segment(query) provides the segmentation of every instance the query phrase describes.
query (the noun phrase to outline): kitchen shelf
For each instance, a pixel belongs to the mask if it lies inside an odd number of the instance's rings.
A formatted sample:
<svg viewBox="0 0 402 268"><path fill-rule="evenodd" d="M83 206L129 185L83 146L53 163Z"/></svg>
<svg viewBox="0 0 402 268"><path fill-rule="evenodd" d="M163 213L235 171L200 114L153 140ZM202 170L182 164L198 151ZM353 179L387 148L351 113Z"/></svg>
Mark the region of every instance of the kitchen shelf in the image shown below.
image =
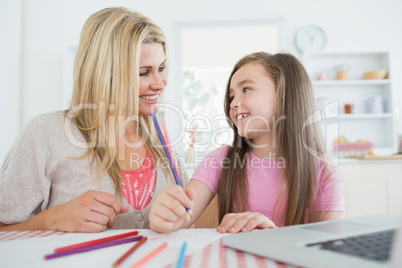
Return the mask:
<svg viewBox="0 0 402 268"><path fill-rule="evenodd" d="M340 114L339 117L341 119L378 119L389 118L393 118L394 115L391 113L385 113L371 114L365 113L367 114L361 113L363 114Z"/></svg>
<svg viewBox="0 0 402 268"><path fill-rule="evenodd" d="M390 52L386 51L372 52L309 52L303 55L302 61L311 79L315 94L321 109L324 114L322 122L323 131L327 142L327 147L332 151L332 142L339 136L344 136L351 142L361 139L366 139L372 141L378 150L382 151L382 149L390 153L396 153L398 149L398 144L396 120L396 108L394 94L392 86L392 73L390 61ZM388 71L387 79L363 79L363 73L378 69L384 69ZM336 80L337 67L342 66L349 66L347 70L349 76L349 80ZM381 100L382 106L382 112L376 113L370 113L369 108L373 100L377 100ZM346 114L343 107L347 104L353 104L353 112L350 114ZM317 80L324 72L329 80Z"/></svg>
<svg viewBox="0 0 402 268"><path fill-rule="evenodd" d="M392 82L391 81L390 79L376 79L368 80L370 79L365 80L361 79L358 79L354 80L350 80L340 81L336 80L318 81L312 81L313 86L337 86L356 85L388 85Z"/></svg>

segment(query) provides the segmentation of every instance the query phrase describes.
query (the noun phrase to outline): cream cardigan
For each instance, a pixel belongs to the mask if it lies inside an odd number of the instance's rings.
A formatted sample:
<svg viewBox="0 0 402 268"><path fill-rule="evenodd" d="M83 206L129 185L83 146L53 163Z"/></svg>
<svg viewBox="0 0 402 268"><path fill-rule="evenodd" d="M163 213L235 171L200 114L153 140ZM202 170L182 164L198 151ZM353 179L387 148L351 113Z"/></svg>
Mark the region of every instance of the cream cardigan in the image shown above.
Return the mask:
<svg viewBox="0 0 402 268"><path fill-rule="evenodd" d="M23 222L43 211L51 207L66 203L89 190L95 190L115 194L115 186L113 180L107 172L103 173L100 180L96 180L98 167L97 161L91 166L91 157L73 159L83 155L86 151L84 138L76 126L66 119L62 113L52 113L38 116L30 121L21 132L7 155L0 174L0 222L7 224L14 224ZM149 204L141 211L137 211L130 207L128 212L118 215L113 228L118 229L134 228L138 229L149 228L148 216L154 197ZM157 178L154 196L167 186L173 183L160 166L157 167ZM183 172L181 177L185 185L188 180ZM122 204L129 205L124 198L120 198Z"/></svg>

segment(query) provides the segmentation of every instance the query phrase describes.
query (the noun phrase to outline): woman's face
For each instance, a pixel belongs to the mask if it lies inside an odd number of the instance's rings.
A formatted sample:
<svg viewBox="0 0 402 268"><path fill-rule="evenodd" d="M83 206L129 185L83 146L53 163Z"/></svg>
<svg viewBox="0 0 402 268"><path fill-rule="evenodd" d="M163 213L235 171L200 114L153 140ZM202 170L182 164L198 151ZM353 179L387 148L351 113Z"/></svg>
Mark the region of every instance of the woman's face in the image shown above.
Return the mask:
<svg viewBox="0 0 402 268"><path fill-rule="evenodd" d="M159 102L159 96L161 92L167 84L166 56L164 52L162 44L158 43L150 43L148 44L143 44L141 50L139 73L139 115L150 115L151 112L155 112L158 110L151 111L151 107Z"/></svg>

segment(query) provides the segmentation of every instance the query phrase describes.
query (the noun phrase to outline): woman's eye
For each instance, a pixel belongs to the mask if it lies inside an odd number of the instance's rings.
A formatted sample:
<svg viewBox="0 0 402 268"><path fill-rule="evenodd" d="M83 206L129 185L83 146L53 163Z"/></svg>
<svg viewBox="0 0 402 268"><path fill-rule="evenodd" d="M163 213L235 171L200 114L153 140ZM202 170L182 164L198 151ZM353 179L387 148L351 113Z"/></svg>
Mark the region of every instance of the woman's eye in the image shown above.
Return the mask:
<svg viewBox="0 0 402 268"><path fill-rule="evenodd" d="M162 67L159 67L158 71L161 72L163 72L166 67L164 66L160 66Z"/></svg>
<svg viewBox="0 0 402 268"><path fill-rule="evenodd" d="M232 96L230 97L229 98L229 102L231 103L234 99L234 97Z"/></svg>
<svg viewBox="0 0 402 268"><path fill-rule="evenodd" d="M141 72L140 71L139 76L146 76L150 73L149 72L147 69L146 71Z"/></svg>
<svg viewBox="0 0 402 268"><path fill-rule="evenodd" d="M252 89L248 88L244 88L243 91L246 92L250 91Z"/></svg>

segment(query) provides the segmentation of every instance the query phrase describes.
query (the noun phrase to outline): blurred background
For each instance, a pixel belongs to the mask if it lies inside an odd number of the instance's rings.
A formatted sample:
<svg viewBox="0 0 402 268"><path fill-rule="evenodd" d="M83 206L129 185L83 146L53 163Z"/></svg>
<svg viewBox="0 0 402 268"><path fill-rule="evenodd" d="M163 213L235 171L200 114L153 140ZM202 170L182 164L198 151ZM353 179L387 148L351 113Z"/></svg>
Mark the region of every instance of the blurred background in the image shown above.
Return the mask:
<svg viewBox="0 0 402 268"><path fill-rule="evenodd" d="M279 1L269 0L206 0L202 1L186 0L68 0L0 0L0 162L2 163L17 134L29 120L40 114L67 108L71 99L72 70L75 52L83 24L91 14L105 7L118 6L129 7L145 14L162 27L168 38L170 65L169 81L163 101L166 107L160 110L159 118L166 121L167 127L179 157L186 157L187 173L191 176L198 162L210 151L222 144L230 142L230 136L223 112L223 97L225 85L230 71L236 61L246 54L257 51L292 53L303 62L312 80L322 118L322 124L329 150L333 151L344 185L346 217L374 214L400 214L402 207L402 160L392 155L398 151L398 136L402 135L401 112L402 96L402 15L402 0L283 0ZM372 80L364 78L364 72L382 68L387 72L387 76ZM385 149L379 157L373 149Z"/></svg>
<svg viewBox="0 0 402 268"><path fill-rule="evenodd" d="M2 162L18 132L30 119L39 114L68 108L71 92L72 68L75 50L83 24L90 15L103 8L113 6L125 6L143 13L160 25L166 33L169 42L170 64L169 84L163 101L179 109L187 120L182 122L176 110L171 108L161 110L160 118L166 120L171 140L176 141L179 154L185 154L192 142L190 135L195 128L195 145L198 150L210 150L230 140L229 131L216 131L227 127L223 114L223 93L228 74L234 64L241 56L254 51L289 52L305 61L305 55L297 48L295 40L298 30L307 25L315 25L322 29L327 39L321 53L344 53L378 52L390 59L385 68L392 70L392 95L388 96L393 105L388 105L389 119L396 123L393 127L385 125L392 139L402 132L402 124L397 123L402 114L400 109L402 100L402 37L400 29L402 25L402 0L376 0L302 0L251 0L247 1L217 0L194 1L190 0L149 0L145 1L103 0L0 0L0 162ZM335 64L348 63L345 59L333 63L333 69L323 69L330 78L335 72ZM319 68L315 67L310 76L315 79ZM354 139L365 135L353 134L349 138ZM396 142L392 141L389 145L395 150ZM339 107L343 114L343 102ZM347 88L342 94L347 95ZM213 142L209 139L213 134Z"/></svg>

